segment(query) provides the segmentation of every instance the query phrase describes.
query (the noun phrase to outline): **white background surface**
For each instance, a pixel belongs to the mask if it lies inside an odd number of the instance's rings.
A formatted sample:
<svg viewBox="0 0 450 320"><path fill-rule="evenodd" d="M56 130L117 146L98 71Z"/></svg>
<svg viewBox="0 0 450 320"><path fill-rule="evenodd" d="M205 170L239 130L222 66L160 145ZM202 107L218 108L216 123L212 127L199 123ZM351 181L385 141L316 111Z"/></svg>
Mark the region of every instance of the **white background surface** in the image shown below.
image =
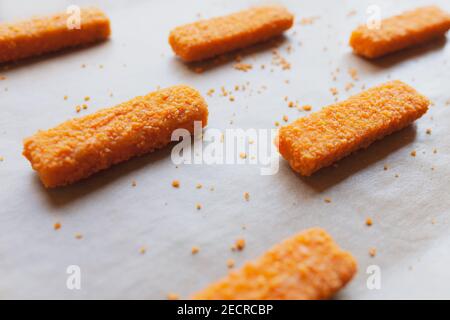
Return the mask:
<svg viewBox="0 0 450 320"><path fill-rule="evenodd" d="M450 98L450 44L440 41L374 62L369 62L353 55L347 44L351 30L367 18L365 11L369 4L379 4L384 17L424 4L436 3L450 12L449 1L331 1L282 1L296 16L296 27L287 33L279 52L293 65L290 71L271 65L271 48L244 56L243 62L254 64L254 69L246 73L234 69L232 61L196 74L174 57L167 42L168 33L175 26L204 17L226 14L262 2L256 1L202 0L140 1L24 1L0 0L0 20L5 21L61 11L71 4L98 4L112 19L111 41L91 47L30 60L0 72L8 78L0 82L0 156L6 158L0 164L0 298L89 298L121 298L164 299L169 292L178 293L184 298L227 273L226 260L233 257L238 267L246 260L256 257L275 243L309 227L320 226L328 230L342 247L352 252L359 262L359 274L337 298L450 298L449 246L450 128L450 107L444 103ZM257 166L182 166L176 169L170 158L170 148L124 163L73 186L51 191L45 190L21 153L23 138L76 116L75 106L81 104L85 96L90 96L89 109L79 113L84 115L152 91L156 88L182 83L194 86L205 95L210 110L210 128L270 128L286 114L292 120L307 113L288 108L284 96L312 106L315 111L335 100L328 89L338 87L340 100L360 91L363 84L369 87L391 79L400 79L412 85L436 103L416 124L340 162L337 168L325 169L308 179L300 178L282 160L279 174L261 177ZM383 287L378 292L366 289L366 268L373 263L381 267ZM82 290L66 289L67 265L80 265L82 272ZM235 103L218 95L221 86L230 89L250 81L247 92L235 92ZM352 81L346 70L357 68L360 79L349 93L344 90L346 83ZM231 252L230 247L238 237L244 237L248 244L243 252ZM313 25L299 25L301 18L320 16ZM172 179L180 179L181 189L171 188ZM377 255L372 259L367 252L372 247L377 247ZM194 245L200 247L200 253L193 256L190 249ZM372 217L374 225L370 228L365 225L366 217ZM211 87L217 91L212 98L205 94ZM53 231L53 223L62 222L61 230ZM250 192L250 202L243 201L243 192ZM336 83L330 74L340 67ZM138 253L142 246L148 247L145 255ZM83 240L74 239L77 232L83 234ZM197 202L203 205L202 211L194 209ZM201 191L194 188L197 183L203 183ZM418 150L415 158L410 156L411 150ZM432 129L431 136L424 133L428 127ZM327 196L333 200L328 204L323 201ZM293 53L285 51L289 44ZM257 92L264 85L268 89ZM355 9L356 15L348 16Z"/></svg>

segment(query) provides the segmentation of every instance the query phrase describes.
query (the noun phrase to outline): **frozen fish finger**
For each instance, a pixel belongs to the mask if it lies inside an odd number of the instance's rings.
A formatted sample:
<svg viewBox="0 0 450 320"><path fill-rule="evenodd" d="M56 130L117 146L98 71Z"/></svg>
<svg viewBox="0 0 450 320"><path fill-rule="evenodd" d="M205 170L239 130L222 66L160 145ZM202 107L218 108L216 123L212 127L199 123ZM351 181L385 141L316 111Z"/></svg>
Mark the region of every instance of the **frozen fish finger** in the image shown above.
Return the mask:
<svg viewBox="0 0 450 320"><path fill-rule="evenodd" d="M264 41L281 34L292 26L294 18L292 14L283 7L279 6L269 6L265 7L257 7L226 16L200 21L175 28L170 34L169 38L169 42L174 52L184 60L188 62L201 60L209 58L231 51L249 46Z"/></svg>
<svg viewBox="0 0 450 320"><path fill-rule="evenodd" d="M201 121L202 127L207 124L208 112L206 103L198 91L186 86L176 86L154 92L142 97L138 97L114 107L104 109L87 116L70 120L50 130L37 132L34 136L25 139L23 155L31 162L33 169L37 171L42 182L47 188L69 184L88 177L94 173L136 156L141 155L162 147L171 142L171 134L176 129L182 128L194 132L194 121Z"/></svg>
<svg viewBox="0 0 450 320"><path fill-rule="evenodd" d="M104 40L108 38L110 34L110 22L107 16L101 10L94 8L84 8L80 10L79 20L77 13L72 14L62 13L47 17L35 18L28 20L15 23L4 23L0 24L0 63L8 62L52 52L60 50L65 48L88 44Z"/></svg>
<svg viewBox="0 0 450 320"><path fill-rule="evenodd" d="M367 58L376 58L410 47L414 46L445 35L450 28L450 15L436 6L428 6L419 8L415 10L406 12L400 15L385 19L381 21L380 28L373 28L363 25L354 30L350 39L350 44L355 53Z"/></svg>
<svg viewBox="0 0 450 320"><path fill-rule="evenodd" d="M288 300L306 300L327 299L331 297L351 280L357 270L357 263L350 253L343 251L323 229L313 228L298 234L274 246L255 261L246 263L240 270L232 272L225 278L211 285L202 291L194 295L193 299L208 300Z"/></svg>
<svg viewBox="0 0 450 320"><path fill-rule="evenodd" d="M428 110L429 100L414 89L401 81L392 81L370 89L352 97L347 100L324 108L320 111L300 119L280 129L277 141L280 153L290 164L293 170L305 176L310 175L321 168L328 166L342 158L359 149L368 147L371 143L407 126L420 117Z"/></svg>

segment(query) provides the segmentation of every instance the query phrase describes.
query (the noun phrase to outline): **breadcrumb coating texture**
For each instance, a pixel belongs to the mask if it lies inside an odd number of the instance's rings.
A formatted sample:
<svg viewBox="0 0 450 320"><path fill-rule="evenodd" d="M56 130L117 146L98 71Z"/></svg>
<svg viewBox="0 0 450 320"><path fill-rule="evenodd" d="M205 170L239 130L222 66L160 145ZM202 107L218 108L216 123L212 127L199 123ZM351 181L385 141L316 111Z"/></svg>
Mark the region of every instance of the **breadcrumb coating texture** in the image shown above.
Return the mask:
<svg viewBox="0 0 450 320"><path fill-rule="evenodd" d="M365 24L354 30L350 39L350 44L356 53L367 58L377 58L387 54L401 50L443 36L450 28L450 15L436 6L429 6L419 8L415 10L406 12L400 15L385 19L381 21L381 27L378 29L369 29Z"/></svg>
<svg viewBox="0 0 450 320"><path fill-rule="evenodd" d="M231 51L249 46L269 39L282 33L286 30L292 27L294 18L292 14L283 7L279 6L267 6L263 7L257 7L242 11L226 16L200 21L175 28L170 34L169 38L169 42L174 52L184 60L188 62L201 60L209 58Z"/></svg>
<svg viewBox="0 0 450 320"><path fill-rule="evenodd" d="M368 147L371 143L407 126L427 112L430 101L408 85L400 81L392 81L373 88L351 97L347 100L324 108L320 111L299 119L293 123L280 129L277 141L280 153L290 164L294 171L298 172L302 175L308 176L321 168L328 166L358 149Z"/></svg>
<svg viewBox="0 0 450 320"><path fill-rule="evenodd" d="M298 234L276 245L265 253L257 260L247 263L239 270L231 272L228 276L198 293L192 298L202 300L237 300L241 299L245 300L328 299L349 282L357 270L357 263L350 253L341 250L326 231L318 228L313 228Z"/></svg>
<svg viewBox="0 0 450 320"><path fill-rule="evenodd" d="M82 8L80 12L80 29L68 29L67 22L71 15L66 13L61 13L46 17L34 18L29 20L13 23L4 23L0 24L0 63L9 62L60 50L65 48L88 44L107 39L111 32L109 19L103 12L96 8Z"/></svg>
<svg viewBox="0 0 450 320"><path fill-rule="evenodd" d="M91 115L71 120L47 131L40 131L24 141L24 156L31 162L33 169L37 171L45 187L54 187L69 184L89 176L112 165L149 152L162 147L171 142L171 134L176 129L183 128L193 132L195 121L201 121L203 126L207 125L208 112L206 103L197 90L185 86L176 86L151 93L145 96L138 97L114 107L101 110Z"/></svg>

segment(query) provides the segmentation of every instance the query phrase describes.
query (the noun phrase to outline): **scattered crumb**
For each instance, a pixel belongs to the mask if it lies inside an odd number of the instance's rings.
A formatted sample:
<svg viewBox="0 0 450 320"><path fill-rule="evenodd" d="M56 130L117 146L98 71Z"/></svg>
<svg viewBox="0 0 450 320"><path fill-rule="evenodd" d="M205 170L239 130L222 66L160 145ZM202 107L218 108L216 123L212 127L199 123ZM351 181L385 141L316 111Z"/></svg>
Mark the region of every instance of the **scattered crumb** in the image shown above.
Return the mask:
<svg viewBox="0 0 450 320"><path fill-rule="evenodd" d="M375 257L377 252L376 250L377 249L373 247L369 249L369 254L371 257Z"/></svg>
<svg viewBox="0 0 450 320"><path fill-rule="evenodd" d="M196 73L199 74L203 73L205 69L201 67L197 66L199 67L196 67L192 70Z"/></svg>
<svg viewBox="0 0 450 320"><path fill-rule="evenodd" d="M200 203L197 203L196 205L196 209L199 210L201 210L202 206Z"/></svg>
<svg viewBox="0 0 450 320"><path fill-rule="evenodd" d="M144 254L146 253L147 249L145 246L143 246L139 249L139 253L143 255Z"/></svg>
<svg viewBox="0 0 450 320"><path fill-rule="evenodd" d="M246 72L252 69L254 67L250 64L242 63L237 63L234 65L234 69L241 71Z"/></svg>
<svg viewBox="0 0 450 320"><path fill-rule="evenodd" d="M436 154L437 153L437 149L433 149L433 153Z"/></svg>
<svg viewBox="0 0 450 320"><path fill-rule="evenodd" d="M373 224L373 222L371 218L369 216L366 220L366 225L368 226L372 226Z"/></svg>
<svg viewBox="0 0 450 320"><path fill-rule="evenodd" d="M180 184L179 180L173 180L172 183L172 187L177 188L181 187L180 186Z"/></svg>
<svg viewBox="0 0 450 320"><path fill-rule="evenodd" d="M326 198L325 197L324 202L329 203L333 202L332 201L331 198Z"/></svg>
<svg viewBox="0 0 450 320"><path fill-rule="evenodd" d="M283 121L288 122L289 120L287 115L284 115L283 117Z"/></svg>
<svg viewBox="0 0 450 320"><path fill-rule="evenodd" d="M86 102L90 100L90 98L91 97L87 96L84 98L84 102L85 100Z"/></svg>
<svg viewBox="0 0 450 320"><path fill-rule="evenodd" d="M312 109L313 108L309 105L305 105L301 108L305 111L311 111Z"/></svg>
<svg viewBox="0 0 450 320"><path fill-rule="evenodd" d="M81 110L81 106L78 105L78 107L77 105L75 109L76 111L78 114Z"/></svg>
<svg viewBox="0 0 450 320"><path fill-rule="evenodd" d="M0 162L3 162L4 161L4 157L2 156L0 156Z"/></svg>
<svg viewBox="0 0 450 320"><path fill-rule="evenodd" d="M0 75L0 81L5 80L6 80L6 76Z"/></svg>
<svg viewBox="0 0 450 320"><path fill-rule="evenodd" d="M233 251L238 250L238 251L242 251L245 247L246 241L245 243L245 239L241 238L240 238L238 239L237 239L233 247L232 248Z"/></svg>
<svg viewBox="0 0 450 320"><path fill-rule="evenodd" d="M167 295L167 299L170 300L179 300L179 295L175 293L170 293L168 294Z"/></svg>
<svg viewBox="0 0 450 320"><path fill-rule="evenodd" d="M201 183L199 183L196 185L196 189L201 189L203 187Z"/></svg>
<svg viewBox="0 0 450 320"><path fill-rule="evenodd" d="M394 178L395 176L395 178L399 178L399 174L395 174Z"/></svg>
<svg viewBox="0 0 450 320"><path fill-rule="evenodd" d="M277 127L281 124L277 121L274 122L276 123L274 123L276 127Z"/></svg>
<svg viewBox="0 0 450 320"><path fill-rule="evenodd" d="M200 250L197 246L193 246L191 250L191 252L193 255L197 254Z"/></svg>
<svg viewBox="0 0 450 320"><path fill-rule="evenodd" d="M228 259L227 262L227 267L229 268L233 268L235 265L235 261L232 259Z"/></svg>
<svg viewBox="0 0 450 320"><path fill-rule="evenodd" d="M66 94L64 97L64 100L68 100L68 96Z"/></svg>
<svg viewBox="0 0 450 320"><path fill-rule="evenodd" d="M207 95L211 97L215 92L215 89L209 89L207 93Z"/></svg>
<svg viewBox="0 0 450 320"><path fill-rule="evenodd" d="M244 199L247 201L249 201L250 197L250 194L248 192L244 192Z"/></svg>
<svg viewBox="0 0 450 320"><path fill-rule="evenodd" d="M136 187L137 183L134 179L131 184L133 186L131 187Z"/></svg>
<svg viewBox="0 0 450 320"><path fill-rule="evenodd" d="M75 238L79 240L83 238L83 235L80 233L75 233Z"/></svg>
<svg viewBox="0 0 450 320"><path fill-rule="evenodd" d="M289 101L288 106L289 107L291 108L295 106L293 105L295 105L293 101Z"/></svg>
<svg viewBox="0 0 450 320"><path fill-rule="evenodd" d="M321 17L305 17L300 20L300 25L304 25L302 26L308 25L312 25L315 21L319 19Z"/></svg>
<svg viewBox="0 0 450 320"><path fill-rule="evenodd" d="M426 132L426 134L431 135L432 131L431 129L427 129Z"/></svg>
<svg viewBox="0 0 450 320"><path fill-rule="evenodd" d="M416 153L417 154L415 150L414 150L409 154L413 157L416 157Z"/></svg>
<svg viewBox="0 0 450 320"><path fill-rule="evenodd" d="M230 96L229 99L231 102L235 101L235 100L234 96Z"/></svg>
<svg viewBox="0 0 450 320"><path fill-rule="evenodd" d="M86 64L82 64L81 67L82 68L86 68Z"/></svg>
<svg viewBox="0 0 450 320"><path fill-rule="evenodd" d="M350 76L351 76L354 81L355 81L359 80L358 75L358 73L356 69L354 68L349 68L348 72Z"/></svg>
<svg viewBox="0 0 450 320"><path fill-rule="evenodd" d="M245 152L241 152L239 156L240 156L241 159L246 159L247 158L247 154Z"/></svg>
<svg viewBox="0 0 450 320"><path fill-rule="evenodd" d="M384 166L384 170L387 171L389 169L388 165L385 164Z"/></svg>
<svg viewBox="0 0 450 320"><path fill-rule="evenodd" d="M354 86L354 84L350 82L346 84L345 89L347 91L351 90Z"/></svg>
<svg viewBox="0 0 450 320"><path fill-rule="evenodd" d="M59 230L61 227L61 223L59 222L54 223L54 227L53 225L54 230Z"/></svg>
<svg viewBox="0 0 450 320"><path fill-rule="evenodd" d="M86 110L88 107L86 104L83 104L82 107L82 109Z"/></svg>
<svg viewBox="0 0 450 320"><path fill-rule="evenodd" d="M334 88L330 88L330 92L331 92L333 96L337 96L338 95L338 91L337 88L333 87Z"/></svg>

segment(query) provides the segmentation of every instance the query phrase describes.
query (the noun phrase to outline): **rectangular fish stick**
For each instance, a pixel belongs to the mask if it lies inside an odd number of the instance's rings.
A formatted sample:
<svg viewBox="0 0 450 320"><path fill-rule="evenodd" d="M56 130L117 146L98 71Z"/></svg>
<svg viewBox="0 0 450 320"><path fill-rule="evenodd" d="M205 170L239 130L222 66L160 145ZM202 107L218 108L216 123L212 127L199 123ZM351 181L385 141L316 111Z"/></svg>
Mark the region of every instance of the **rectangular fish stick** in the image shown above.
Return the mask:
<svg viewBox="0 0 450 320"><path fill-rule="evenodd" d="M279 6L268 6L264 7L257 7L242 11L226 16L200 21L175 28L170 34L169 38L169 42L174 52L183 60L187 62L197 61L213 57L228 52L239 49L264 41L281 34L286 30L292 27L294 18L292 14L283 7Z"/></svg>
<svg viewBox="0 0 450 320"><path fill-rule="evenodd" d="M298 234L274 246L255 261L246 263L240 270L232 272L226 277L211 285L202 291L194 295L193 299L204 300L314 300L330 298L350 281L357 270L357 263L350 253L343 251L323 229L313 228Z"/></svg>
<svg viewBox="0 0 450 320"><path fill-rule="evenodd" d="M72 29L72 14L62 13L47 17L35 18L28 20L15 23L4 23L0 24L0 63L10 62L60 50L71 47L89 44L107 39L110 34L110 22L107 16L101 10L94 8L83 8L80 10L79 29Z"/></svg>
<svg viewBox="0 0 450 320"><path fill-rule="evenodd" d="M433 39L441 37L450 29L450 15L436 6L429 6L419 8L415 10L406 12L400 15L385 19L381 21L381 25L379 29L369 29L365 24L354 30L350 39L350 44L355 53L370 59L376 58L407 48L424 43Z"/></svg>
<svg viewBox="0 0 450 320"><path fill-rule="evenodd" d="M38 132L32 137L25 139L23 155L30 161L33 169L37 171L42 182L48 188L66 185L88 177L97 172L136 156L141 155L162 147L171 142L172 132L176 129L186 129L192 133L194 129L194 121L201 121L203 127L207 124L208 112L206 103L198 91L186 86L175 86L132 99L115 107L103 109L93 114L67 121L52 129Z"/></svg>
<svg viewBox="0 0 450 320"><path fill-rule="evenodd" d="M280 129L278 137L278 147L281 154L289 163L293 170L304 176L308 176L322 168L328 166L355 151L359 149L368 147L371 143L407 126L427 112L430 101L407 84L397 80L383 84L351 97L347 100L324 108L320 111L300 119Z"/></svg>

